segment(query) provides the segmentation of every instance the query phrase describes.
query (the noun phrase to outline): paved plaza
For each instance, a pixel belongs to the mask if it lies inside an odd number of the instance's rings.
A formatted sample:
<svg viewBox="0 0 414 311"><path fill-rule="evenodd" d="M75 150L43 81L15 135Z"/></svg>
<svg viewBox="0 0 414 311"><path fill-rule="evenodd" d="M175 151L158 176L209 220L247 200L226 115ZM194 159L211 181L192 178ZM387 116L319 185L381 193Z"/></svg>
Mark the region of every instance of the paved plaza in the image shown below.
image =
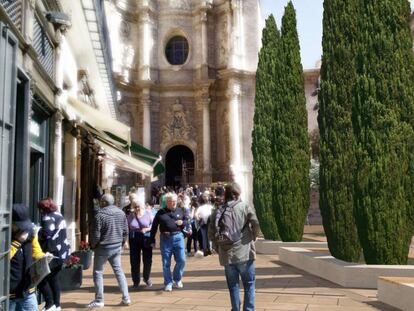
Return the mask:
<svg viewBox="0 0 414 311"><path fill-rule="evenodd" d="M341 311L396 310L377 301L376 296L377 290L345 289L324 280L278 262L278 256L264 255L259 255L257 262L256 311L292 310L299 311ZM192 257L187 260L183 289L176 289L169 293L163 291L160 254L158 249L154 251L152 280L155 284L151 290L144 289L131 292L132 304L128 307L120 307L121 295L109 264L106 266L104 279L105 283L105 310L148 310L152 311L165 310L196 310L215 311L230 310L230 303L222 266L219 266L217 255L199 259ZM93 290L92 267L84 273L82 288L76 291L62 294L62 306L64 310L75 310L86 309L85 305L94 298ZM132 284L129 268L129 257L126 251L123 257L123 265L129 284Z"/></svg>

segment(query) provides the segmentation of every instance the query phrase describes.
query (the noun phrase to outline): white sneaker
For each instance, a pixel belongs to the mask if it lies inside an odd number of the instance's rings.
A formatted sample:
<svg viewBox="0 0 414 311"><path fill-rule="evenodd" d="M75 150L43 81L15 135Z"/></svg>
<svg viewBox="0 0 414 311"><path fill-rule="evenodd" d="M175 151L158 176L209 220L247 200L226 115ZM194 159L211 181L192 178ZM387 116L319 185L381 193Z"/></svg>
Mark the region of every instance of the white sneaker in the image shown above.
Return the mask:
<svg viewBox="0 0 414 311"><path fill-rule="evenodd" d="M87 308L91 309L98 308L103 308L104 306L104 302L100 302L95 300L93 301L87 305Z"/></svg>
<svg viewBox="0 0 414 311"><path fill-rule="evenodd" d="M169 292L173 291L172 290L172 285L166 285L164 289L164 291Z"/></svg>
<svg viewBox="0 0 414 311"><path fill-rule="evenodd" d="M121 305L125 306L129 306L131 303L131 302L130 298L126 298L128 299L123 299L122 298Z"/></svg>
<svg viewBox="0 0 414 311"><path fill-rule="evenodd" d="M56 307L55 311L61 311L61 307L59 306L60 307Z"/></svg>
<svg viewBox="0 0 414 311"><path fill-rule="evenodd" d="M42 311L56 311L57 310L55 305L50 306L52 307L46 309L46 307L43 308Z"/></svg>
<svg viewBox="0 0 414 311"><path fill-rule="evenodd" d="M196 252L194 256L197 258L203 258L204 256L204 252L203 252L199 250L199 251Z"/></svg>
<svg viewBox="0 0 414 311"><path fill-rule="evenodd" d="M174 282L173 286L175 287L173 288L183 288L183 284L181 280L177 282Z"/></svg>

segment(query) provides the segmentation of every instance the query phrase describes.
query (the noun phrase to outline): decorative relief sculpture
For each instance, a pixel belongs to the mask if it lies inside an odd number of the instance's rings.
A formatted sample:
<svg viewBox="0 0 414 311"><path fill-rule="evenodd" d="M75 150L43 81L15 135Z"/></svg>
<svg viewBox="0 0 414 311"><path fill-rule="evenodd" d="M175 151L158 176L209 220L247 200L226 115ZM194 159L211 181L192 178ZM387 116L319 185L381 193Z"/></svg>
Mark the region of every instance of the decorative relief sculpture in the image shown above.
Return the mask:
<svg viewBox="0 0 414 311"><path fill-rule="evenodd" d="M123 20L120 25L120 34L122 38L127 39L130 37L131 29L130 25L127 21Z"/></svg>
<svg viewBox="0 0 414 311"><path fill-rule="evenodd" d="M134 117L130 109L131 104L128 104L124 102L123 102L119 104L118 108L120 119L120 121L126 125L133 127L134 125Z"/></svg>
<svg viewBox="0 0 414 311"><path fill-rule="evenodd" d="M228 37L227 28L227 22L225 19L224 21L221 28L220 26L219 29L223 29L225 31L221 32L220 31L219 40L218 58L220 66L221 65L226 65L228 60L227 50L228 44L227 35Z"/></svg>
<svg viewBox="0 0 414 311"><path fill-rule="evenodd" d="M163 144L167 144L175 140L193 140L194 129L189 122L189 112L185 110L183 106L177 98L175 103L172 107L167 113L167 117L168 123L162 127L162 140Z"/></svg>
<svg viewBox="0 0 414 311"><path fill-rule="evenodd" d="M169 6L174 9L181 9L186 10L191 9L191 5L190 0L169 0Z"/></svg>

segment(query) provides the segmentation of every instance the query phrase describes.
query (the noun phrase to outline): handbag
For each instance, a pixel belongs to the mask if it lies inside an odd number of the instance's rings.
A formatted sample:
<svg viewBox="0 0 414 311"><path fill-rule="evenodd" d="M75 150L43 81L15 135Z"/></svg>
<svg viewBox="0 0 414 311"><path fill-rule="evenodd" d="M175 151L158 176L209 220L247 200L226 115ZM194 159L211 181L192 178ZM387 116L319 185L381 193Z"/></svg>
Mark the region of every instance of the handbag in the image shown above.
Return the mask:
<svg viewBox="0 0 414 311"><path fill-rule="evenodd" d="M45 256L41 258L32 263L28 270L29 271L30 279L30 284L28 288L32 288L37 286L51 271L49 265L49 257Z"/></svg>
<svg viewBox="0 0 414 311"><path fill-rule="evenodd" d="M151 248L152 241L151 240L151 233L149 230L148 232L142 233L143 243L143 247L146 248ZM135 216L136 220L140 227L141 228L143 227L141 221L140 223L139 219L136 214Z"/></svg>

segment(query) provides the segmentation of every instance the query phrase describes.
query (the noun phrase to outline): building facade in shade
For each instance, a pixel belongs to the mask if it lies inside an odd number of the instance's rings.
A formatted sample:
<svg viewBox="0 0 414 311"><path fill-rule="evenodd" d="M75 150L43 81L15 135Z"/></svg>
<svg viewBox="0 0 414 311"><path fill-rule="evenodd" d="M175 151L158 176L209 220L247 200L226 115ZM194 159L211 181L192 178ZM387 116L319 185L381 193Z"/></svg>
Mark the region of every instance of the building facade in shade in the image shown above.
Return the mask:
<svg viewBox="0 0 414 311"><path fill-rule="evenodd" d="M120 118L133 129L132 139L162 155L167 170L162 182L168 185L208 184L212 182L236 180L241 184L246 199L251 197L252 164L251 143L251 132L253 123L255 88L255 76L260 45L262 24L259 0L121 0L106 3L106 13L110 30L115 78L117 85Z"/></svg>

